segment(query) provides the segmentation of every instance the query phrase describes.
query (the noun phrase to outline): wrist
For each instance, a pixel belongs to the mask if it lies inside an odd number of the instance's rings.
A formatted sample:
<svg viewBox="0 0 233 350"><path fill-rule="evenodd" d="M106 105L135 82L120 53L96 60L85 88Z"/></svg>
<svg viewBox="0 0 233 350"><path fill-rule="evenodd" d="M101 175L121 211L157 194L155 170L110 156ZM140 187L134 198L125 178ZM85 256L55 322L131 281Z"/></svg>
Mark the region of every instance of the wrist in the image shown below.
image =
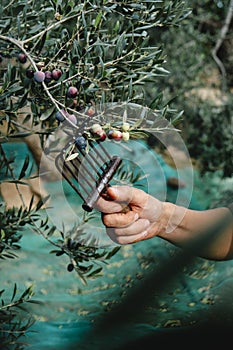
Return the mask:
<svg viewBox="0 0 233 350"><path fill-rule="evenodd" d="M167 239L176 234L181 228L184 224L186 212L187 212L187 208L180 206L174 204L169 202L164 202L161 216L159 220L159 224L157 230L157 234L159 237Z"/></svg>

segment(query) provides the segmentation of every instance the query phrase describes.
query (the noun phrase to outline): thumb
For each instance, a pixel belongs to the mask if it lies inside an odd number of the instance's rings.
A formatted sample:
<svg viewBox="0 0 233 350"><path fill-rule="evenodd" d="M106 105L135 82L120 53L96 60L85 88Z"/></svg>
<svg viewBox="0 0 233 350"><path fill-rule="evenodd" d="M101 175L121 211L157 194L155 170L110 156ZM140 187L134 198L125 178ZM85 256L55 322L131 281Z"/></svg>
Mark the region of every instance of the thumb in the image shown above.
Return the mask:
<svg viewBox="0 0 233 350"><path fill-rule="evenodd" d="M136 204L140 203L145 195L144 191L143 191L139 189L128 186L113 186L108 188L107 193L111 199L116 201L121 202Z"/></svg>

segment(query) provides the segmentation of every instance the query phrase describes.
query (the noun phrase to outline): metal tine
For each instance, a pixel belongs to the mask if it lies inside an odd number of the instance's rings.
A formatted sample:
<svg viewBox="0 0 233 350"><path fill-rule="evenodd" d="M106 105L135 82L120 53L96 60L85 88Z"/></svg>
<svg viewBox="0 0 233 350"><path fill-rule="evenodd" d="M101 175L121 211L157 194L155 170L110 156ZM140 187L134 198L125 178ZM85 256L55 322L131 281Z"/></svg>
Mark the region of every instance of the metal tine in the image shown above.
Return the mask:
<svg viewBox="0 0 233 350"><path fill-rule="evenodd" d="M95 203L110 181L113 176L115 171L121 162L121 159L117 156L111 156L102 145L100 141L96 140L96 142L100 148L96 147L95 141L89 141L91 151L86 153L83 148L76 143L76 138L73 137L73 141L68 143L58 157L56 157L56 166L64 178L82 199L84 201L83 205L83 209L87 211L92 211ZM78 177L79 173L86 181L78 181ZM71 157L77 153L78 153L76 157ZM86 160L86 164L82 160ZM70 148L68 155L67 151ZM66 153L68 157L66 160Z"/></svg>
<svg viewBox="0 0 233 350"><path fill-rule="evenodd" d="M69 161L73 166L77 172L77 173L81 173L81 172L83 173L79 168L76 163L77 161L80 165L81 163L81 161L78 156L72 160ZM85 170L85 171L90 177L93 181L96 181L96 179L93 175L88 168L88 167L85 166L85 164L82 164L83 170ZM86 177L86 181L93 189L93 185L90 183L89 182L87 178ZM77 176L73 173L72 175L75 177ZM66 165L67 167L67 164Z"/></svg>
<svg viewBox="0 0 233 350"><path fill-rule="evenodd" d="M95 162L97 166L102 170L102 165L101 165L96 157L91 157L90 152L88 153L86 153L81 149L77 147L79 151L83 156L87 162L91 167L91 168L95 170L96 173L100 178L102 175L99 171L95 166ZM92 149L95 147L91 147Z"/></svg>
<svg viewBox="0 0 233 350"><path fill-rule="evenodd" d="M81 164L81 161L78 156L72 160L68 161L66 161L64 156L65 152L65 151L72 143L69 142L67 145L60 154L60 155L56 160L56 166L59 167L60 171L64 177L76 192L80 195L83 200L85 200L78 189L77 186L75 186L73 182L66 174L63 170L65 168L70 174L74 179L77 179L77 174L80 173L81 175L81 172L75 161ZM93 181L97 181L93 175L85 165L83 165L83 168L86 173L91 177ZM91 190L95 190L95 186L91 183L87 177L85 177L85 184L87 184L90 186ZM85 186L83 181L83 184L78 183L83 189L86 193L88 196L90 193L90 189L88 190L86 186ZM63 161L62 162L62 168L60 165L58 161L59 160ZM72 165L74 169L70 166L70 164Z"/></svg>
<svg viewBox="0 0 233 350"><path fill-rule="evenodd" d="M75 145L79 151L83 156L92 168L94 169L94 167L93 160L101 169L102 171L102 166L94 156L93 158L87 155L87 153L86 153L73 142L73 145ZM70 130L65 130L66 134L70 136L74 134L68 131ZM64 149L65 150L68 146L72 145L72 141L71 143L70 141ZM100 177L102 175L96 170L97 175ZM77 136L82 136L84 135L80 133L79 132ZM81 127L85 125L87 123L83 123L82 125L81 123ZM73 139L75 140L75 138L73 135ZM92 148L94 148L93 146L92 144ZM92 159L92 161L89 160ZM105 159L104 161L106 161Z"/></svg>
<svg viewBox="0 0 233 350"><path fill-rule="evenodd" d="M78 182L79 184L89 197L90 195L90 189L88 190L86 186L83 184L88 184L91 189L91 191L95 191L99 183L101 182L103 174L99 173L94 166L93 162L96 163L104 172L104 168L95 157L91 157L90 153L88 154L90 158L87 158L87 154L80 148L76 145L76 146L78 150L87 161L91 167L91 168L95 170L96 173L99 177L98 182L97 179L93 175L85 164L82 163L82 169L80 169L79 165L81 164L81 160L78 155L76 158L72 159L67 162L65 160L64 165L66 169L74 179L77 179L77 175L78 173L84 176L84 172L82 171L85 171L94 182L94 184L93 185L85 175L85 182L81 183ZM107 166L106 161L100 153L98 151L98 154L101 159L104 163L105 166ZM71 181L73 185L72 188L76 187L70 179L69 184ZM91 144L91 149L95 148L93 144ZM75 152L74 148L71 153ZM110 161L110 155L109 157L108 161L109 159ZM81 191L78 191L78 195L79 193ZM77 191L77 188L74 189ZM72 167L70 165L71 163Z"/></svg>
<svg viewBox="0 0 233 350"><path fill-rule="evenodd" d="M87 198L83 205L83 209L87 211L91 211L99 197L104 190L108 185L114 174L116 169L120 165L121 161L120 157L116 156L115 156L110 159L110 161L107 167L95 189Z"/></svg>
<svg viewBox="0 0 233 350"><path fill-rule="evenodd" d="M86 193L88 196L90 192L90 190L88 190L84 184L88 184L90 187L92 191L95 188L91 183L85 175L85 183L84 181L81 185L81 183L77 181L78 183L83 189ZM71 175L74 179L77 179L77 175L67 163L63 166L65 166L66 170L68 170ZM73 165L73 161L70 161L70 162L73 166L74 169L77 170L78 173L83 173L78 169L77 168L77 167ZM93 176L94 180L96 179Z"/></svg>
<svg viewBox="0 0 233 350"><path fill-rule="evenodd" d="M102 142L98 142L99 145L104 154L106 155L107 159L111 159L111 156L107 151L105 147L103 147Z"/></svg>
<svg viewBox="0 0 233 350"><path fill-rule="evenodd" d="M104 147L101 141L97 141L100 148L103 154L105 155L108 160L113 160L113 158L115 158L114 156L112 159L112 157L108 152L106 148ZM98 148L94 147L95 149L95 151L104 162L104 158L102 154L101 156L101 153L96 149ZM121 162L120 160L119 163L116 167L115 172ZM105 164L108 168L108 164L105 163ZM117 158L119 159L119 157L116 157Z"/></svg>
<svg viewBox="0 0 233 350"><path fill-rule="evenodd" d="M73 149L71 150L71 154L74 153L75 153L74 148L76 147L81 155L86 158L87 156L87 155L82 149L78 147L76 143L73 141L74 142L69 142L63 150L64 154L65 152L65 151L69 146L73 146ZM69 164L70 163L73 165L77 172L80 172L79 165L81 164L81 160L79 156L78 156L74 158L69 160ZM82 166L84 169L92 179L94 181L96 181L96 179L90 171L85 165L86 164L82 164ZM89 162L89 166L90 164L93 169L93 164ZM80 164L76 165L76 163L77 162ZM63 163L67 165L67 162ZM75 174L74 175L73 173L74 177L76 177ZM72 138L75 140L75 137Z"/></svg>
<svg viewBox="0 0 233 350"><path fill-rule="evenodd" d="M94 141L89 141L89 143L92 148L92 149L96 154L102 161L102 165L100 164L98 164L103 171L104 171L104 167L102 166L106 165L106 161L109 161L111 158L111 156L107 153L101 143L101 142L96 141L98 142L97 143L100 147L102 151L104 151L106 152L102 152L106 155L107 155L107 159L103 157L103 156L95 146L93 142ZM98 158L93 158L97 161Z"/></svg>
<svg viewBox="0 0 233 350"><path fill-rule="evenodd" d="M70 185L78 194L83 200L84 202L85 200L85 199L83 195L70 179L63 170L64 160L63 154L62 153L56 157L55 162L56 166L62 175L65 179ZM61 166L59 162L62 162L62 166Z"/></svg>

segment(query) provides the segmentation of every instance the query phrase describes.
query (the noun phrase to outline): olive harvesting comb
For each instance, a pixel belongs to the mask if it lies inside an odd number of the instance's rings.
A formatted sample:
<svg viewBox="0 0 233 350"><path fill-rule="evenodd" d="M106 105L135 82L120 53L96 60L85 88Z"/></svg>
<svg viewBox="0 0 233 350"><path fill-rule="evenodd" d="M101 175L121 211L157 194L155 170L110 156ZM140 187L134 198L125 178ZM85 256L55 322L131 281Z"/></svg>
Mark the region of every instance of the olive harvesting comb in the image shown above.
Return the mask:
<svg viewBox="0 0 233 350"><path fill-rule="evenodd" d="M119 104L112 103L104 105L95 106L95 119L93 115L91 119L86 115L86 111L78 113L79 119L63 110L56 112L56 119L63 125L62 130L69 138L66 142L66 145L59 149L58 154L55 159L55 165L59 172L68 183L83 200L83 209L90 212L99 198L105 193L107 188L123 161L121 156L116 155L112 155L112 146L107 150L109 144L108 140L116 141L127 141L132 136L134 130L134 137L135 137L138 126L143 127L142 122L145 118L147 125L153 124L154 115L150 116L147 110L143 107L138 108L138 105L127 103ZM122 211L129 211L128 205L122 207ZM139 133L136 138L141 135L139 128ZM130 123L126 122L130 119ZM101 127L105 124L105 128ZM59 139L59 145L61 144Z"/></svg>
<svg viewBox="0 0 233 350"><path fill-rule="evenodd" d="M101 195L104 193L115 173L122 161L120 157L115 155L114 156L110 155L100 140L90 140L85 137L85 134L79 134L77 137L73 136L63 149L57 156L55 160L56 167L63 177L76 192L80 196L83 201L83 205L82 206L85 211L91 212L95 204Z"/></svg>

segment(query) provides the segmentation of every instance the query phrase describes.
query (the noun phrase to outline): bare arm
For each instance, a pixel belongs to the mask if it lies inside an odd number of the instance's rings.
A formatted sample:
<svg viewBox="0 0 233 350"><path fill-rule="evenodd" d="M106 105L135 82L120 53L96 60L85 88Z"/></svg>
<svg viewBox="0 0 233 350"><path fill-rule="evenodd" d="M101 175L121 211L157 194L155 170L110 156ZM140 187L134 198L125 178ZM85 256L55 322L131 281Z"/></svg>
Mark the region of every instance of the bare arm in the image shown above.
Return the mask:
<svg viewBox="0 0 233 350"><path fill-rule="evenodd" d="M215 227L219 220L227 221L228 223L225 228L212 237L207 245L199 247L194 253L208 259L218 260L233 259L233 217L229 209L225 207L201 211L192 210L167 202L162 202L155 198L138 189L126 186L116 186L108 189L108 195L112 200L106 200L102 198L98 201L97 209L103 213L102 218L107 230L107 233L114 242L121 244L130 244L151 238L157 236L168 241L177 246L184 248L195 238L201 237L208 229ZM121 210L123 205L128 205L131 210L125 212Z"/></svg>

